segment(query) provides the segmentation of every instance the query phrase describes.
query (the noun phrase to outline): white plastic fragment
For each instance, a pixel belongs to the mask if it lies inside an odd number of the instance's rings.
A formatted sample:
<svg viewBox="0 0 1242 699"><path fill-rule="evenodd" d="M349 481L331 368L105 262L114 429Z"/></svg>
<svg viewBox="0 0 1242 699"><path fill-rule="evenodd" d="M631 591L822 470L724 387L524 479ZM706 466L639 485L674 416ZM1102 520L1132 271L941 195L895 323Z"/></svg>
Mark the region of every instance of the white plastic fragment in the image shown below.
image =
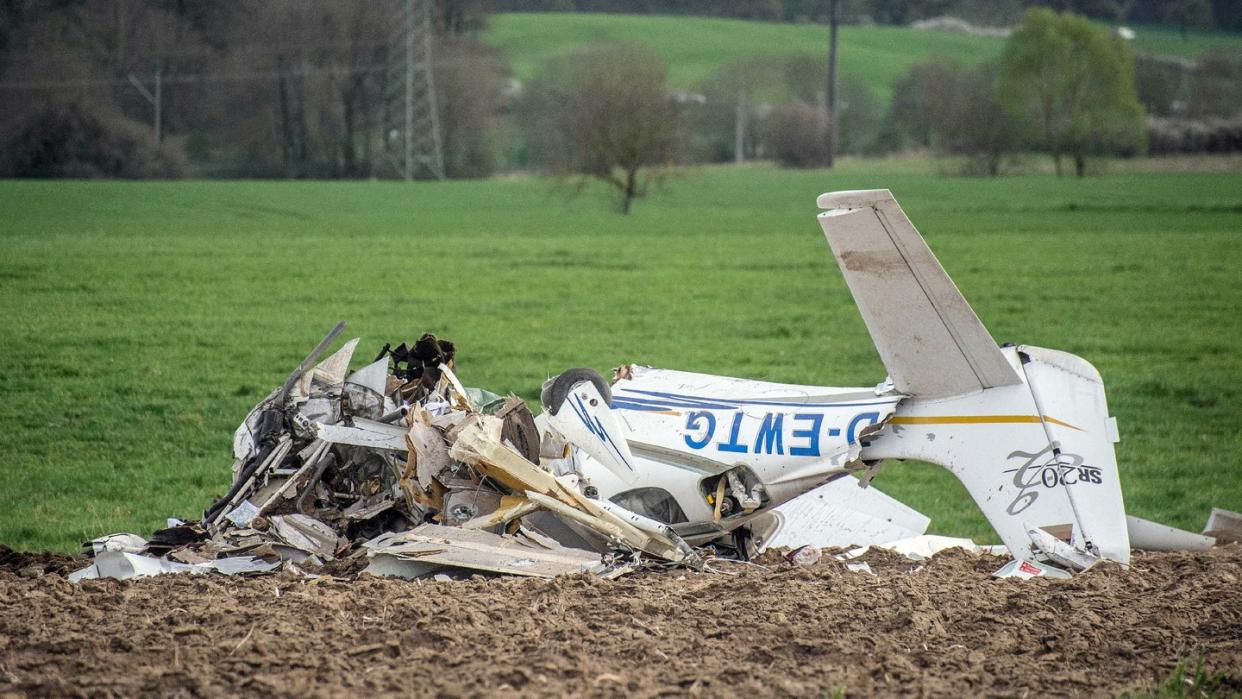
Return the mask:
<svg viewBox="0 0 1242 699"><path fill-rule="evenodd" d="M143 537L130 533L118 533L91 540L92 552L97 555L107 551L131 553L139 553L147 547L148 543Z"/></svg>
<svg viewBox="0 0 1242 699"><path fill-rule="evenodd" d="M1031 561L1016 559L1003 566L993 573L993 577L1002 578L1015 578L1026 580L1036 577L1044 577L1056 579L1069 579L1073 576L1068 572L1052 566Z"/></svg>
<svg viewBox="0 0 1242 699"><path fill-rule="evenodd" d="M795 566L809 566L813 565L820 560L822 554L820 549L814 546L804 545L792 551L786 556L790 563Z"/></svg>
<svg viewBox="0 0 1242 699"><path fill-rule="evenodd" d="M1102 559L1084 551L1055 537L1043 529L1029 528L1027 532L1034 546L1054 562L1064 566L1084 571Z"/></svg>
<svg viewBox="0 0 1242 699"><path fill-rule="evenodd" d="M996 548L1004 549L1004 547L983 547L966 538L959 538L936 535L922 535L906 539L882 544L876 544L877 548L893 551L901 554L912 560L921 560L929 558L942 551L954 548L960 548L974 554L985 553L996 553Z"/></svg>

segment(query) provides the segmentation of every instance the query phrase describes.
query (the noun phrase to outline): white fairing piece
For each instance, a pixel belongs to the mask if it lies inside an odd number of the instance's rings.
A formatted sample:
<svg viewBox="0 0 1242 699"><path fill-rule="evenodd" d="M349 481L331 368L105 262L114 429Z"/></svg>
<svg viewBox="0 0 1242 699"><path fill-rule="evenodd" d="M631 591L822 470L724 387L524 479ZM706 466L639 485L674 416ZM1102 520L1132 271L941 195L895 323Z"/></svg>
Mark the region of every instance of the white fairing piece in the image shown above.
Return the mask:
<svg viewBox="0 0 1242 699"><path fill-rule="evenodd" d="M573 386L555 414L547 413L547 423L559 432L566 440L582 449L596 461L610 471L613 476L625 484L635 483L640 477L624 431L595 385L589 381L582 381Z"/></svg>
<svg viewBox="0 0 1242 699"><path fill-rule="evenodd" d="M807 545L819 548L889 543L913 538L923 534L930 523L930 519L873 487L861 488L858 480L846 474L842 475L775 508L772 513L774 521L771 533L755 531L756 549L762 551L771 548L796 548Z"/></svg>

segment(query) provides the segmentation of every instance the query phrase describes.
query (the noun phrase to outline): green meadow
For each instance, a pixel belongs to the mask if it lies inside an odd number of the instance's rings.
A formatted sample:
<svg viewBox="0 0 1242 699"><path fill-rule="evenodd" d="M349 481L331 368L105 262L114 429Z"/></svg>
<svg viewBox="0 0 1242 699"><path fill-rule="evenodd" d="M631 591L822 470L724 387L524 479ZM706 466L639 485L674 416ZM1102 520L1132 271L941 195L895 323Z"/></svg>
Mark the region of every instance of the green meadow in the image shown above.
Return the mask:
<svg viewBox="0 0 1242 699"><path fill-rule="evenodd" d="M346 337L361 336L359 363L383 346L434 332L457 342L463 382L535 401L542 380L571 366L605 370L624 362L817 385L874 385L885 374L815 221L815 196L829 190L890 187L998 341L1026 342L1080 353L1102 370L1123 439L1117 448L1130 512L1197 530L1212 506L1242 508L1242 174L1121 173L1080 180L1037 174L987 180L912 174L906 165L862 161L830 171L784 171L761 165L690 170L620 217L599 190L568 197L566 188L538 177L448 182L0 182L0 435L0 542L16 548L72 550L84 539L115 531L151 532L169 516L193 518L230 483L231 434L242 418L339 319L350 321ZM955 480L938 468L908 463L889 466L875 484L933 517L933 531L991 540L991 531Z"/></svg>

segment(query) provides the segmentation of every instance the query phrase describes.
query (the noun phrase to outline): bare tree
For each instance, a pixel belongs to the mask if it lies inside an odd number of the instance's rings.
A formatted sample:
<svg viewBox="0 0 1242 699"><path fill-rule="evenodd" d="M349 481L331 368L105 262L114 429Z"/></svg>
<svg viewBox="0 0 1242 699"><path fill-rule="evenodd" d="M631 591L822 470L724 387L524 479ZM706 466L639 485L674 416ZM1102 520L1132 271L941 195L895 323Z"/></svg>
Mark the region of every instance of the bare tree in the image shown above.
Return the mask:
<svg viewBox="0 0 1242 699"><path fill-rule="evenodd" d="M638 46L605 46L568 56L551 64L531 91L533 117L530 144L535 156L555 172L594 178L616 188L621 213L628 214L634 199L645 194L654 176L674 163L682 138L679 107L667 91L667 69L662 60L648 49Z"/></svg>

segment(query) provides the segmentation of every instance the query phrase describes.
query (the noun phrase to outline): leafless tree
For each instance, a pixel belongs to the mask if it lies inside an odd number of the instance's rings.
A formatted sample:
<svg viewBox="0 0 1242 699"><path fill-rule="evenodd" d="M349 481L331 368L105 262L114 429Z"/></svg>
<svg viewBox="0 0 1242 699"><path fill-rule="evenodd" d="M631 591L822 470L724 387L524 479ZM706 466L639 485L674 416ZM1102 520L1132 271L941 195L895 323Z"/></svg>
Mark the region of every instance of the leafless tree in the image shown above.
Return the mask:
<svg viewBox="0 0 1242 699"><path fill-rule="evenodd" d="M620 212L628 214L634 199L645 194L654 178L674 164L682 141L679 107L667 90L667 69L662 60L648 49L638 46L621 45L598 47L560 59L549 65L531 92L533 117L530 144L536 158L555 172L594 178L616 188Z"/></svg>

